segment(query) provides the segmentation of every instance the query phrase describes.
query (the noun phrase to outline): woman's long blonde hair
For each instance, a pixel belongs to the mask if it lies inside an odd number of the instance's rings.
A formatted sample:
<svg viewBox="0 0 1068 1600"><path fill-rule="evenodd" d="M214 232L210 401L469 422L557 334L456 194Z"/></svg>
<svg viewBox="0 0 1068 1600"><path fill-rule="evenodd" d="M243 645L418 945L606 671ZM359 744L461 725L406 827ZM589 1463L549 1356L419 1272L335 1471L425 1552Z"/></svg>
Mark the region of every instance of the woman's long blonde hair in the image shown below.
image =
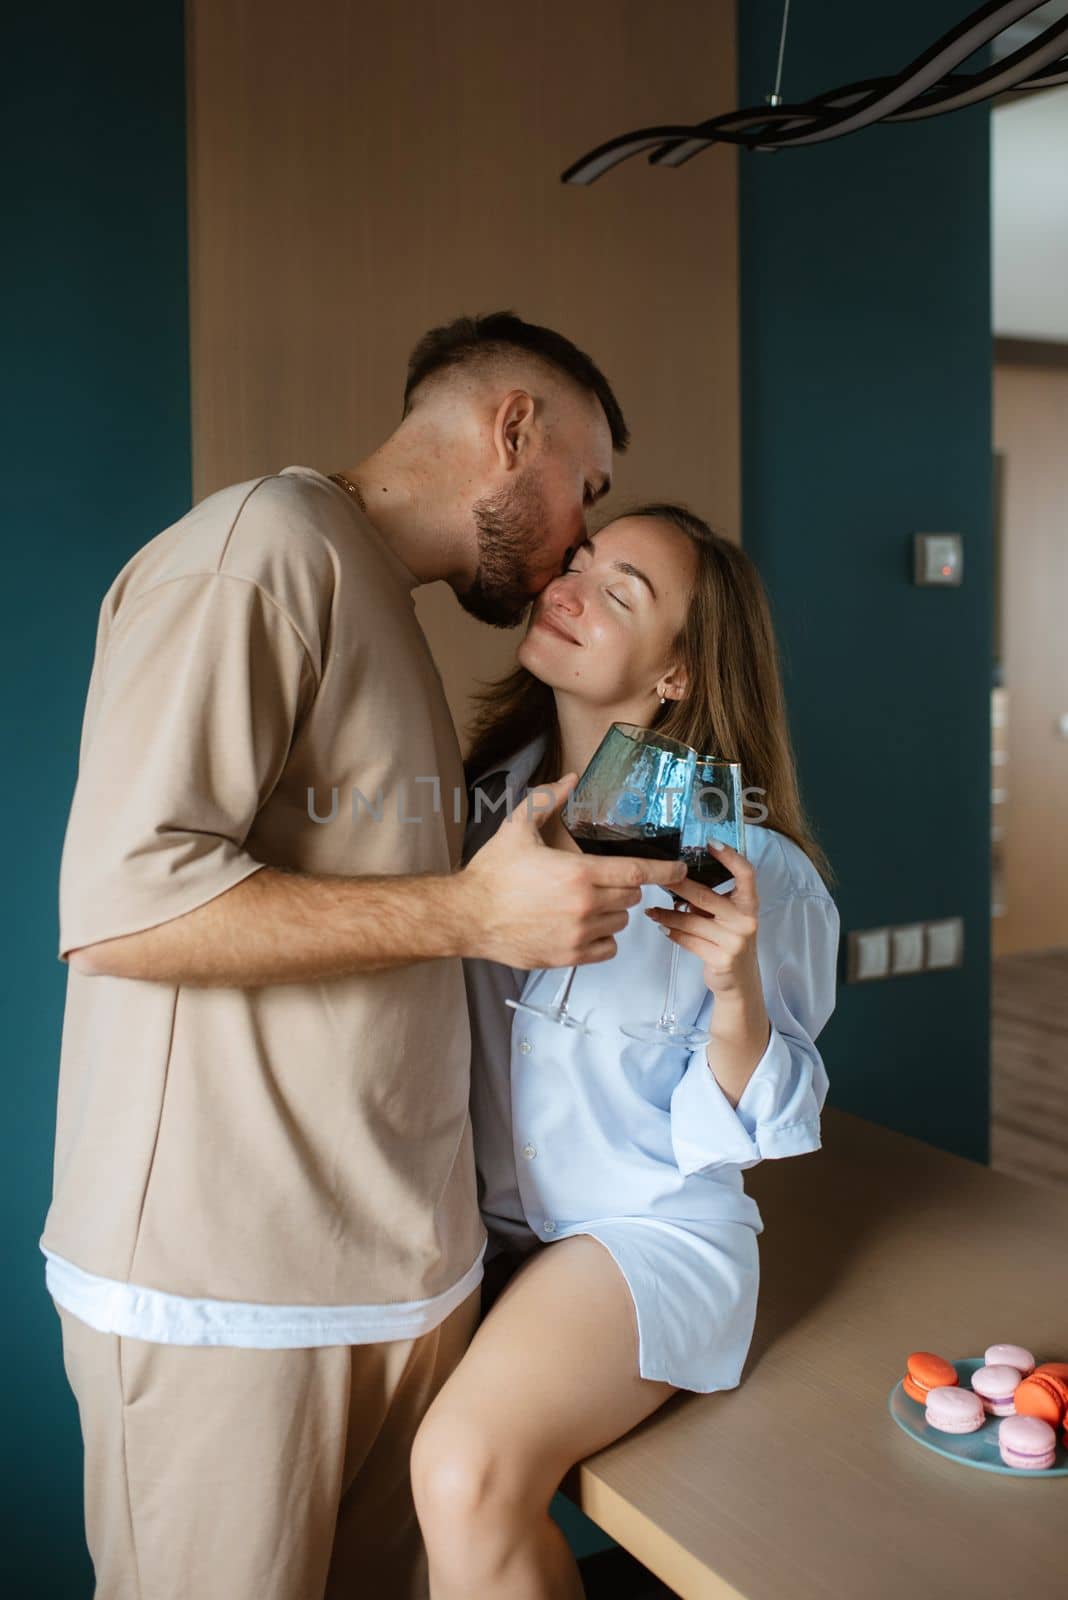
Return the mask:
<svg viewBox="0 0 1068 1600"><path fill-rule="evenodd" d="M767 595L756 567L740 547L718 534L685 506L654 502L617 515L665 520L690 537L697 551L697 569L687 618L672 647L686 668L688 687L682 700L668 700L652 719L651 726L699 751L741 763L743 788L762 790L756 797L769 813L762 823L794 841L811 860L829 890L836 878L803 810L786 715L778 648ZM530 781L533 785L558 779L562 752L553 690L519 664L503 678L485 685L474 697L478 707L469 730L465 774L469 784L493 766L502 764L535 737L547 733L546 751Z"/></svg>

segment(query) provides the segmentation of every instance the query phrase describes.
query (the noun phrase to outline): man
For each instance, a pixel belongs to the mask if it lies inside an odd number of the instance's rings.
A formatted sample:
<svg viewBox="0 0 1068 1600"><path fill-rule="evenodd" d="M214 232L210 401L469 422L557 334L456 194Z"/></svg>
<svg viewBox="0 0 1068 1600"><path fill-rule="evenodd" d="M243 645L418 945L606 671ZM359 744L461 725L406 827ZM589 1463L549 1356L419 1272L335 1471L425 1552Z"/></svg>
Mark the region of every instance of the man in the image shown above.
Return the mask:
<svg viewBox="0 0 1068 1600"><path fill-rule="evenodd" d="M460 956L481 954L524 969L608 959L642 882L670 883L683 874L670 864L584 858L548 849L522 806L473 860L459 867L466 804L460 754L438 674L411 602L416 585L445 578L470 612L493 625L513 625L585 533L585 508L608 492L613 448L626 448L627 427L607 381L589 358L561 336L503 313L433 329L412 353L400 426L359 466L330 475L298 466L216 492L142 547L117 575L103 602L60 878L60 957L69 963L52 1201L41 1242L86 1446L86 1525L100 1600L295 1600L424 1597L427 1580L407 1471L414 1430L475 1332L486 1235L478 1210L468 1108L470 1039ZM571 792L570 774L550 789L553 809Z"/></svg>

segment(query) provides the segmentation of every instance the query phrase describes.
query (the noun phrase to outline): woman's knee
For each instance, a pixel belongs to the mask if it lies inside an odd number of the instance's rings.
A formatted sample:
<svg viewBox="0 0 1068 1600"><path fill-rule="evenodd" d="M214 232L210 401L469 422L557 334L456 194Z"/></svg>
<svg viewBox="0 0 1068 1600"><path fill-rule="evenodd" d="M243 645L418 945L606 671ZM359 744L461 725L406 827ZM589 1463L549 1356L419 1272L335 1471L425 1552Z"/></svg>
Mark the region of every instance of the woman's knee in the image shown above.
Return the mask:
<svg viewBox="0 0 1068 1600"><path fill-rule="evenodd" d="M440 1515L450 1520L477 1516L485 1507L499 1478L492 1444L480 1430L452 1414L428 1412L414 1439L411 1454L411 1478L414 1498L421 1515Z"/></svg>
<svg viewBox="0 0 1068 1600"><path fill-rule="evenodd" d="M532 1461L525 1464L496 1437L490 1427L449 1407L428 1412L413 1441L410 1466L413 1495L424 1532L431 1533L436 1527L454 1531L509 1522L548 1505L555 1485L547 1489L538 1483Z"/></svg>

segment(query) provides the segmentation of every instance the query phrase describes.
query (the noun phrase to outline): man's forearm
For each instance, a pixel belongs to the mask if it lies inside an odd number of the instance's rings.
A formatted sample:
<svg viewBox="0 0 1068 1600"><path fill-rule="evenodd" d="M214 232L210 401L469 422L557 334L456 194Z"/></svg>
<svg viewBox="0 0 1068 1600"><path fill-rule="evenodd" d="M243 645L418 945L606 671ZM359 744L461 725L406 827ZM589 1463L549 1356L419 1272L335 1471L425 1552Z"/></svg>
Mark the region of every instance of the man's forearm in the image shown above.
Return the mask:
<svg viewBox="0 0 1068 1600"><path fill-rule="evenodd" d="M70 965L82 972L188 985L239 987L322 979L401 966L422 960L465 954L472 920L461 875L372 876L358 877L304 875L265 866L230 889L192 911L144 931L100 942L69 954Z"/></svg>

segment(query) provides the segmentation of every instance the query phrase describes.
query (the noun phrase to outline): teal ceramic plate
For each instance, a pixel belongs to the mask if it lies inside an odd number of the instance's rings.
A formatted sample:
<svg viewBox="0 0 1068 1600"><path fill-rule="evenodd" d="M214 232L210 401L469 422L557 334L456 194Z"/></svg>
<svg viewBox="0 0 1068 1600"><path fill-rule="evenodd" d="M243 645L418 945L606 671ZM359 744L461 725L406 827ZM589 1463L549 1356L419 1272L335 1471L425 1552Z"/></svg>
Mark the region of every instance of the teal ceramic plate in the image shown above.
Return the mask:
<svg viewBox="0 0 1068 1600"><path fill-rule="evenodd" d="M905 1393L902 1382L898 1381L889 1395L889 1411L895 1421L909 1436L933 1451L964 1465L1020 1478L1068 1477L1068 1452L1061 1443L1059 1430L1054 1466L1048 1469L1036 1470L1007 1467L1001 1460L998 1445L998 1428L1001 1418L988 1417L981 1428L970 1434L952 1435L930 1427L925 1418L925 1407ZM961 1387L970 1387L971 1375L984 1364L981 1358L953 1361Z"/></svg>

